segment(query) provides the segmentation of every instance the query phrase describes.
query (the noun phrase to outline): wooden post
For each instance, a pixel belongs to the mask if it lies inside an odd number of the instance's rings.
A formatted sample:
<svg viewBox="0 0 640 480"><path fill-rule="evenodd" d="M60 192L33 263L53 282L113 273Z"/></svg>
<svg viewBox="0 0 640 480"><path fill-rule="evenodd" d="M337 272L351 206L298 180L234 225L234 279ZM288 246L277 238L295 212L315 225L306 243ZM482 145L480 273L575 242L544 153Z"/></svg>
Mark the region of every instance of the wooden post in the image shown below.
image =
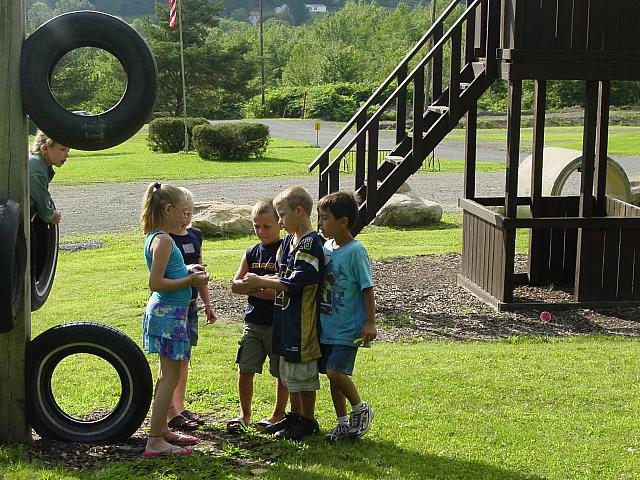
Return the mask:
<svg viewBox="0 0 640 480"><path fill-rule="evenodd" d="M28 139L26 117L22 108L20 81L20 58L25 29L25 9L24 0L5 0L0 3L0 63L3 67L0 71L0 146L0 198L9 197L22 204L24 213L25 235L29 243L29 203L27 157ZM30 431L26 422L25 393L25 348L30 335L30 295L29 260L25 277L25 286L22 307L13 330L0 336L0 442L24 442L30 440Z"/></svg>

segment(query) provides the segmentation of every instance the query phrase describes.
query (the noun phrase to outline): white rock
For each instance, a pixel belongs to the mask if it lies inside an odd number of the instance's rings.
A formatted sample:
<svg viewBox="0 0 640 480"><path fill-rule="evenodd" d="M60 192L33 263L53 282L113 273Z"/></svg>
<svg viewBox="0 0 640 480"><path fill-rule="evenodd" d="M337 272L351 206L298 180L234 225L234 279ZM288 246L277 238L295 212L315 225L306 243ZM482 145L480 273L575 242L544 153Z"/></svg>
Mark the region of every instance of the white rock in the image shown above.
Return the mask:
<svg viewBox="0 0 640 480"><path fill-rule="evenodd" d="M414 226L423 226L435 223L441 220L443 211L441 206L437 203L426 200L412 193L402 194L396 194L393 195L385 205L378 213L373 222L374 225L383 226L399 226L403 227Z"/></svg>
<svg viewBox="0 0 640 480"><path fill-rule="evenodd" d="M236 205L219 202L198 202L194 204L194 214L192 220L192 225L200 229L205 237L213 237L243 235L248 235L253 233L253 225L251 217L251 213L252 207L248 205Z"/></svg>

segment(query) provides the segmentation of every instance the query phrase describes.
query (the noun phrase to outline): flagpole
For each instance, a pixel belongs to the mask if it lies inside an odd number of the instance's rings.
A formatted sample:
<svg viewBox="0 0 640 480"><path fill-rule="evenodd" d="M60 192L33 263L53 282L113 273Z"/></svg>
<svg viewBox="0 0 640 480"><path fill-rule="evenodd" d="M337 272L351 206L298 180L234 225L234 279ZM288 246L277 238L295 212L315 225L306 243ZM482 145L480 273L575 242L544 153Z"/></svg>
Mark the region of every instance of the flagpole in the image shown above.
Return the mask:
<svg viewBox="0 0 640 480"><path fill-rule="evenodd" d="M183 35L182 24L182 15L181 6L182 2L181 0L177 0L178 4L178 11L179 33L180 42L181 62L182 91L183 97L183 107L184 129L185 140L184 141L184 149L187 153L189 146L187 120L186 90L185 76L184 57Z"/></svg>

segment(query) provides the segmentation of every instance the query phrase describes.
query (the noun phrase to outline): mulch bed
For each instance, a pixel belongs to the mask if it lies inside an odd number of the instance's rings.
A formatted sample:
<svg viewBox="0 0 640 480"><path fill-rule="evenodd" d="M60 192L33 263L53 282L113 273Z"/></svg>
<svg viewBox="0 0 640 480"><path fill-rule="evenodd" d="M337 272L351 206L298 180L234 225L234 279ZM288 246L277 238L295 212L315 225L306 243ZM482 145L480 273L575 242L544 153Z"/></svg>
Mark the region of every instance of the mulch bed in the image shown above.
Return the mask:
<svg viewBox="0 0 640 480"><path fill-rule="evenodd" d="M552 319L546 322L539 320L540 311L499 313L457 285L455 277L460 268L460 254L446 254L395 258L388 262L372 261L379 328L379 341L411 341L417 339L481 340L488 341L520 336L563 336L596 334L635 337L640 336L640 308L623 308L611 310L599 310L581 309L552 312ZM42 440L37 437L28 449L30 455L48 465L60 465L72 469L94 469L106 461L140 458L145 442L146 422L132 438L118 445L90 445ZM220 412L210 412L208 422L212 427L195 433L201 440L196 450L212 455L220 454L222 444L227 442L245 448L256 442L255 437L227 433L224 428L225 419ZM246 301L243 296L231 294L228 282L212 285L212 298L216 311L224 317L241 321ZM519 287L514 294L523 301L547 301L570 300L570 293L556 288ZM517 256L516 268L524 272L526 257ZM242 459L242 467L251 467L254 459Z"/></svg>

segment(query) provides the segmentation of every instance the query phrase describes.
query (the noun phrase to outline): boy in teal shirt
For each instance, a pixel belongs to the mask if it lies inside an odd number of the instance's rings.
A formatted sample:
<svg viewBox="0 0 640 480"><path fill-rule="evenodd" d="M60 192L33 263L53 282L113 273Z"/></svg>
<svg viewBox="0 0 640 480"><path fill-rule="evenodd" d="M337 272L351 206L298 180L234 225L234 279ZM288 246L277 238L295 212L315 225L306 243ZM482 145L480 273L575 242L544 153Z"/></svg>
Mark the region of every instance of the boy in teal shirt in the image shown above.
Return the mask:
<svg viewBox="0 0 640 480"><path fill-rule="evenodd" d="M324 252L326 269L321 294L321 308L320 312L322 360L318 363L320 372L326 374L330 382L331 394L338 421L336 427L324 437L329 442L336 442L346 438L359 438L369 430L374 413L370 405L362 401L351 378L359 345L367 345L377 334L375 323L375 304L369 259L367 253L362 244L353 238L350 230L356 222L359 207L352 194L345 192L337 192L324 196L318 203L319 226L327 240L324 245ZM348 417L346 405L348 399L353 409Z"/></svg>

